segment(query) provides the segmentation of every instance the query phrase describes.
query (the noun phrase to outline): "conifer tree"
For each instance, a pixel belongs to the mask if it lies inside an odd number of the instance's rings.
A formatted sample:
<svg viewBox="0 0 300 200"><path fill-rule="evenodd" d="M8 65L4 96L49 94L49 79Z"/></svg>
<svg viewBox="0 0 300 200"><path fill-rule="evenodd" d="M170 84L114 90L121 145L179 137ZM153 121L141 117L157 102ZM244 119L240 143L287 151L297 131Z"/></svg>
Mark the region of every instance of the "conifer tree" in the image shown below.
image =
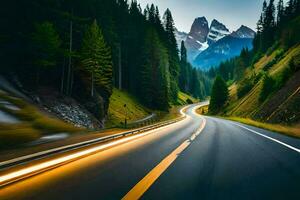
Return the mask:
<svg viewBox="0 0 300 200"><path fill-rule="evenodd" d="M177 43L175 37L175 32L174 21L170 10L168 9L167 9L164 15L164 27L166 32L167 44L169 58L169 62L171 77L171 100L176 103L178 96L178 87L179 67L179 63L178 50Z"/></svg>
<svg viewBox="0 0 300 200"><path fill-rule="evenodd" d="M283 19L284 15L284 5L283 0L279 0L277 7L277 24L280 25Z"/></svg>
<svg viewBox="0 0 300 200"><path fill-rule="evenodd" d="M91 96L93 97L95 93L95 86L100 88L106 92L110 96L112 89L112 65L111 54L110 50L106 45L101 31L98 25L96 19L92 24L86 32L82 42L81 59L82 65L86 71L90 73L90 77L91 85L90 87L91 91Z"/></svg>
<svg viewBox="0 0 300 200"><path fill-rule="evenodd" d="M227 86L225 82L221 77L222 76L217 76L215 80L212 88L211 97L209 108L209 112L213 114L216 114L221 111L221 110L227 101L228 99L229 94Z"/></svg>
<svg viewBox="0 0 300 200"><path fill-rule="evenodd" d="M181 52L180 67L179 84L179 88L183 91L185 92L188 91L187 78L188 80L187 67L187 51L183 40L181 43L181 49L180 54Z"/></svg>
<svg viewBox="0 0 300 200"><path fill-rule="evenodd" d="M56 66L59 55L61 52L60 45L61 47L61 41L59 36L53 24L49 22L44 22L35 26L35 31L32 35L31 40L32 38L33 48L33 53L35 58L33 63L36 67L36 85L38 85L40 80L40 72L46 69L48 69L52 68Z"/></svg>
<svg viewBox="0 0 300 200"><path fill-rule="evenodd" d="M167 52L159 40L158 34L156 30L150 27L145 38L144 51L145 52L144 59L145 63L144 64L141 71L141 89L143 94L143 98L142 98L146 105L156 109L165 109L169 108L170 94L170 77Z"/></svg>

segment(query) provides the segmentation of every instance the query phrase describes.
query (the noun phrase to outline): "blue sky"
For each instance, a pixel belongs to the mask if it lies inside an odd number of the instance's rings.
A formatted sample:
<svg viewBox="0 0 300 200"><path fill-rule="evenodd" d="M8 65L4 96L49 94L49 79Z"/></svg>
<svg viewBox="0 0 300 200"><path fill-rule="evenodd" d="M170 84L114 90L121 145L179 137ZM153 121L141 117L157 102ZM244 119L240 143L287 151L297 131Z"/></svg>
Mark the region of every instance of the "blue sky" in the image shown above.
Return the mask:
<svg viewBox="0 0 300 200"><path fill-rule="evenodd" d="M143 8L149 3L149 4L153 3L159 6L161 12L165 11L167 7L171 10L174 18L176 27L182 31L188 32L192 24L194 19L197 17L205 16L209 22L214 18L225 24L231 31L235 30L241 26L241 25L245 25L255 30L257 21L261 12L263 0L137 0Z"/></svg>

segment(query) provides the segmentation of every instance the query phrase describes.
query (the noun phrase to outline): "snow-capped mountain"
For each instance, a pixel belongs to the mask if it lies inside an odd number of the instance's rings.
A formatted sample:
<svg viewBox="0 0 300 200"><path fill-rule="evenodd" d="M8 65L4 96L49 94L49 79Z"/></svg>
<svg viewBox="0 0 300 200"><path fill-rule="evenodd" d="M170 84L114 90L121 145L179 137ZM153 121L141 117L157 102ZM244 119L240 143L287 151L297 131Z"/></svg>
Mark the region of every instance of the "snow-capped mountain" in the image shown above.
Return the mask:
<svg viewBox="0 0 300 200"><path fill-rule="evenodd" d="M204 51L207 47L208 49L207 38L207 37L209 30L208 22L206 18L204 17L198 17L200 18L196 18L193 23L190 31L185 42L186 47L188 51L188 60L191 61L200 53L198 52Z"/></svg>
<svg viewBox="0 0 300 200"><path fill-rule="evenodd" d="M188 55L188 59L190 63L193 63L194 59L202 52L206 50L210 45L216 42L226 36L230 34L229 30L226 27L226 26L214 19L210 25L209 24L206 18L204 16L202 17L196 18L193 23L189 33L181 32L177 30L175 32L177 42L179 49L182 41L184 41L187 49Z"/></svg>
<svg viewBox="0 0 300 200"><path fill-rule="evenodd" d="M245 48L252 49L252 42L255 35L255 32L251 29L245 26L241 26L240 28L229 35L226 36L210 45L209 48L199 54L196 58L193 63L194 66L201 69L206 70L213 66L218 66L221 62L239 55L242 49Z"/></svg>
<svg viewBox="0 0 300 200"><path fill-rule="evenodd" d="M211 24L208 35L208 39L207 39L209 44L212 44L216 42L221 39L230 34L230 32L226 26L215 19L214 19Z"/></svg>
<svg viewBox="0 0 300 200"><path fill-rule="evenodd" d="M189 62L196 67L206 70L213 66L217 66L223 61L239 55L243 48L252 48L252 41L255 36L255 32L248 27L243 25L238 29L231 33L227 27L223 24L215 19L211 22L210 27L206 17L200 17L195 19L190 30L189 34L176 30L176 37L178 44L179 49L182 41L184 41L187 49L188 59Z"/></svg>

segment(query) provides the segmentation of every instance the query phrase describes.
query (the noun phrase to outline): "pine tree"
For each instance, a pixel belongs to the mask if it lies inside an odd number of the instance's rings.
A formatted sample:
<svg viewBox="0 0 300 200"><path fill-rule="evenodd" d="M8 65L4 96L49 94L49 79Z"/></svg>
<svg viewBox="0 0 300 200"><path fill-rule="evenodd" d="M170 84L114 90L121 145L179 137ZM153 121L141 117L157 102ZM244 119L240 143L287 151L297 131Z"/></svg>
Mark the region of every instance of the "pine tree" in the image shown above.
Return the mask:
<svg viewBox="0 0 300 200"><path fill-rule="evenodd" d="M190 88L192 96L194 96L196 98L202 98L202 94L200 85L199 76L197 69L193 68L192 70L191 79L191 88Z"/></svg>
<svg viewBox="0 0 300 200"><path fill-rule="evenodd" d="M164 15L164 27L166 32L167 46L169 58L169 62L171 78L171 98L172 102L176 103L178 96L178 91L179 91L178 87L179 67L179 63L178 50L177 43L175 37L175 32L174 21L170 10L168 9L167 9Z"/></svg>
<svg viewBox="0 0 300 200"><path fill-rule="evenodd" d="M277 7L277 23L278 25L281 24L282 21L284 16L284 5L283 0L279 0Z"/></svg>
<svg viewBox="0 0 300 200"><path fill-rule="evenodd" d="M155 13L156 15L156 12L154 4L151 4L150 8L148 10L148 20L153 24L155 24L156 18Z"/></svg>
<svg viewBox="0 0 300 200"><path fill-rule="evenodd" d="M52 67L56 65L58 53L60 52L60 49L61 41L58 34L55 29L54 25L52 23L48 22L44 22L36 25L36 30L33 34L32 36L32 40L34 48L34 53L36 58L35 63L37 66L44 67Z"/></svg>
<svg viewBox="0 0 300 200"><path fill-rule="evenodd" d="M90 73L91 89L91 96L93 97L95 93L95 85L105 91L109 97L112 92L112 66L111 53L104 40L101 30L97 24L96 19L92 24L85 33L82 44L81 57L81 61L84 69Z"/></svg>
<svg viewBox="0 0 300 200"><path fill-rule="evenodd" d="M48 69L52 68L56 66L59 55L61 52L60 45L61 47L61 41L59 36L53 24L49 22L44 22L35 26L35 31L32 35L31 39L33 44L33 53L35 58L33 62L36 67L36 86L38 86L40 82L40 72L46 69Z"/></svg>
<svg viewBox="0 0 300 200"><path fill-rule="evenodd" d="M187 92L188 90L188 86L187 81L188 77L187 70L187 51L183 40L181 43L181 51L180 68L179 83L179 87L181 90L182 91Z"/></svg>
<svg viewBox="0 0 300 200"><path fill-rule="evenodd" d="M211 97L209 108L209 112L213 114L215 114L219 113L224 106L228 99L229 93L227 86L225 82L221 77L222 76L217 76L215 80L212 88Z"/></svg>
<svg viewBox="0 0 300 200"><path fill-rule="evenodd" d="M144 64L141 71L141 88L143 95L143 102L147 105L152 108L165 110L169 108L170 94L170 77L167 52L159 40L158 32L153 28L149 28L146 35L144 47Z"/></svg>

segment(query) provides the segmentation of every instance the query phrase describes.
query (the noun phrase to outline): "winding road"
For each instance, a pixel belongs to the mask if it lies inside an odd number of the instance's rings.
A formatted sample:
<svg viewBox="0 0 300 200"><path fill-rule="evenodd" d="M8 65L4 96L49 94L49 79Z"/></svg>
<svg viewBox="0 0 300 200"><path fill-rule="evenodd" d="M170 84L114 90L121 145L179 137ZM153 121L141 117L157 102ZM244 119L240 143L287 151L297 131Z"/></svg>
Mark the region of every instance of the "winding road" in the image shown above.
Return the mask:
<svg viewBox="0 0 300 200"><path fill-rule="evenodd" d="M112 199L191 199L252 199L300 199L300 140L250 126L217 118L200 116L194 112L198 105L193 105L186 110L187 117L182 121L145 133L142 137L137 137L94 154L4 187L0 189L0 200L36 199L51 200L70 199L74 200L101 199L107 200Z"/></svg>

